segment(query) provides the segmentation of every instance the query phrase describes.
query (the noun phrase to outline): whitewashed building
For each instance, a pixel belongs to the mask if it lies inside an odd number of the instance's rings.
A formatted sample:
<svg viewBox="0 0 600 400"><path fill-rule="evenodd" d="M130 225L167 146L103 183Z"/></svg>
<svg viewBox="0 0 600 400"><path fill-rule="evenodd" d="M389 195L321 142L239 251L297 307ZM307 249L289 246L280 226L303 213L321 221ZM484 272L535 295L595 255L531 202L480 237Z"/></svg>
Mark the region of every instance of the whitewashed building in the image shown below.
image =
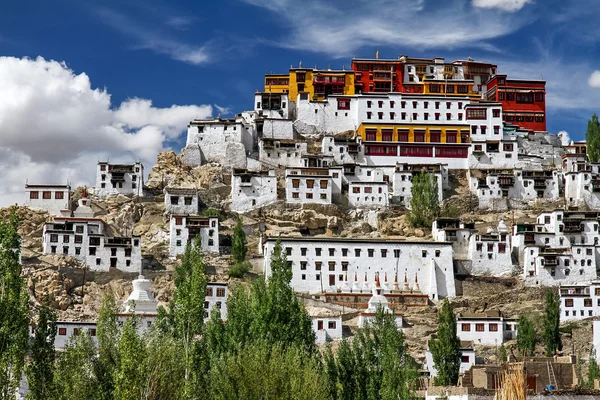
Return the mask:
<svg viewBox="0 0 600 400"><path fill-rule="evenodd" d="M484 170L471 170L471 191L477 196L480 209L503 210L511 208L522 208L538 202L559 200L560 196L561 175L555 170L541 170L535 171L516 169L502 171L494 170L490 171Z"/></svg>
<svg viewBox="0 0 600 400"><path fill-rule="evenodd" d="M63 185L56 185L32 184L26 183L25 186L26 197L23 205L32 208L40 208L45 210L50 214L57 216L66 215L70 215L71 211L71 187L69 184Z"/></svg>
<svg viewBox="0 0 600 400"><path fill-rule="evenodd" d="M287 253L287 260L291 267L293 275L291 285L296 292L311 293L339 292L347 285L347 275L366 276L365 282L373 282L375 275L392 277L407 276L420 290L434 300L456 295L452 255L452 244L448 242L410 241L383 239L356 239L321 237L281 238L282 249ZM264 268L266 279L271 275L270 257L276 242L276 238L267 238L264 245L265 263ZM367 283L362 289L370 293L373 286Z"/></svg>
<svg viewBox="0 0 600 400"><path fill-rule="evenodd" d="M565 190L564 194L567 206L572 207L586 207L592 210L600 210L600 164L596 163L588 163L586 162L583 167L579 163L575 170L564 172L564 182Z"/></svg>
<svg viewBox="0 0 600 400"><path fill-rule="evenodd" d="M295 111L294 102L289 101L287 93L259 92L255 92L255 105L254 110L257 114L257 118L288 120L292 119L295 115ZM267 137L274 137L272 136L268 136L268 132L263 132L263 134L267 134Z"/></svg>
<svg viewBox="0 0 600 400"><path fill-rule="evenodd" d="M280 139L262 138L259 142L259 161L268 167L275 167L279 168L284 167L302 167L304 164L303 157L307 152L307 142L291 139Z"/></svg>
<svg viewBox="0 0 600 400"><path fill-rule="evenodd" d="M203 306L205 311L204 314L204 321L207 322L210 317L210 314L213 308L216 308L220 310L221 317L222 321L227 319L227 302L229 291L227 283L217 282L208 282L207 284L204 304Z"/></svg>
<svg viewBox="0 0 600 400"><path fill-rule="evenodd" d="M600 238L598 227L598 212L584 212L556 210L551 212L546 212L539 215L535 224L528 224L518 223L513 228L512 247L519 255L523 268L523 278L526 284L547 286L566 285L589 282L597 278L597 264L599 255L598 246Z"/></svg>
<svg viewBox="0 0 600 400"><path fill-rule="evenodd" d="M324 154L328 154L333 157L333 161L336 165L353 164L359 164L363 162L364 158L361 151L360 136L353 139L331 136L325 136L322 140L321 152Z"/></svg>
<svg viewBox="0 0 600 400"><path fill-rule="evenodd" d="M410 209L410 203L412 199L412 180L415 174L424 173L432 173L436 180L438 189L438 199L441 205L443 198L443 190L449 188L448 177L448 169L447 165L439 164L418 164L398 163L395 168L393 176L393 197L394 203L401 204Z"/></svg>
<svg viewBox="0 0 600 400"><path fill-rule="evenodd" d="M307 307L307 312L311 318L312 322L312 329L315 334L315 340L317 344L322 344L330 341L341 340L343 336L342 331L343 333L342 318L341 313L322 307Z"/></svg>
<svg viewBox="0 0 600 400"><path fill-rule="evenodd" d="M277 187L277 178L274 170L266 171L252 171L244 169L233 169L231 183L232 190L231 195L231 203L230 207L232 211L240 213L245 212L271 204L278 200Z"/></svg>
<svg viewBox="0 0 600 400"><path fill-rule="evenodd" d="M165 199L164 197L165 213L169 214L188 215L196 215L199 213L200 205L200 201L198 191L192 188L165 188L164 191Z"/></svg>
<svg viewBox="0 0 600 400"><path fill-rule="evenodd" d="M353 207L387 207L389 203L389 189L388 182L384 181L374 181L370 182L358 181L349 182L348 197L348 203Z"/></svg>
<svg viewBox="0 0 600 400"><path fill-rule="evenodd" d="M364 328L370 324L373 324L376 318L376 313L381 309L384 314L394 314L395 322L397 328L402 330L403 324L403 316L399 314L396 314L390 309L388 301L384 294L385 292L389 292L389 288L383 287L380 283L379 275L376 275L374 284L372 290L372 295L369 300L367 309L358 314L358 324L360 328Z"/></svg>
<svg viewBox="0 0 600 400"><path fill-rule="evenodd" d="M85 332L89 335L96 346L98 345L97 332L97 322L68 321L57 321L56 323L57 331L54 342L55 349L65 349L73 337L81 333ZM34 328L30 326L30 335L34 336Z"/></svg>
<svg viewBox="0 0 600 400"><path fill-rule="evenodd" d="M112 164L108 162L98 162L97 167L97 174L96 179L95 194L100 197L119 194L126 195L143 196L143 189L144 175L143 166L140 161L133 164Z"/></svg>
<svg viewBox="0 0 600 400"><path fill-rule="evenodd" d="M461 341L460 343L461 361L460 365L459 374L462 374L470 369L472 366L477 364L475 348L473 342L469 341ZM432 378L436 377L438 373L433 360L433 356L429 348L429 341L425 355L425 366L430 375L431 379Z"/></svg>
<svg viewBox="0 0 600 400"><path fill-rule="evenodd" d="M600 317L600 280L594 280L590 282L573 285L562 285L559 287L560 307L560 318L561 322L596 317Z"/></svg>
<svg viewBox="0 0 600 400"><path fill-rule="evenodd" d="M219 254L219 218L215 216L181 215L171 215L170 220L170 238L169 253L171 257L175 257L184 253L187 244L192 242L196 237L200 237L201 241L201 247L204 252L214 253Z"/></svg>
<svg viewBox="0 0 600 400"><path fill-rule="evenodd" d="M459 313L456 318L457 322L457 335L461 341L470 341L477 345L499 346L506 341L515 339L517 335L517 320L507 318L499 311L488 311L480 313Z"/></svg>
<svg viewBox="0 0 600 400"><path fill-rule="evenodd" d="M299 204L314 203L321 204L331 204L341 193L343 171L341 167L333 168L290 168L286 169L286 203Z"/></svg>

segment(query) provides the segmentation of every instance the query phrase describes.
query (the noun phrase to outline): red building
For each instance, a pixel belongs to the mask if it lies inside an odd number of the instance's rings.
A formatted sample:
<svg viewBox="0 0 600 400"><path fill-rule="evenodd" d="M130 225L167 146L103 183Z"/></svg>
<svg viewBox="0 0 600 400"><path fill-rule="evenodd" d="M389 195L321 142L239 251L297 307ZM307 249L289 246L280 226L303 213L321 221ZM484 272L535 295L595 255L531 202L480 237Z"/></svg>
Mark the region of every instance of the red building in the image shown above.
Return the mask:
<svg viewBox="0 0 600 400"><path fill-rule="evenodd" d="M380 92L384 93L393 92L402 92L403 78L403 73L404 69L402 60L396 59L352 59L352 69L355 73L355 93L367 93Z"/></svg>
<svg viewBox="0 0 600 400"><path fill-rule="evenodd" d="M487 89L486 100L495 101L502 104L504 121L532 131L546 131L545 81L541 80L521 80L507 79L506 75L494 75L487 83Z"/></svg>

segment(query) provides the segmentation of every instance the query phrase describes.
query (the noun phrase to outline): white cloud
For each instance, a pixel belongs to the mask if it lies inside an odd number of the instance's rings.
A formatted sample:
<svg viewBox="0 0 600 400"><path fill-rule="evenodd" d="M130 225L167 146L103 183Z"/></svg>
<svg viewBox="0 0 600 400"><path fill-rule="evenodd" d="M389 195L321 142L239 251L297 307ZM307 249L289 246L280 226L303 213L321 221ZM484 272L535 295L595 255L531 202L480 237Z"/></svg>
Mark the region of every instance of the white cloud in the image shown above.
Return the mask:
<svg viewBox="0 0 600 400"><path fill-rule="evenodd" d="M567 131L561 130L557 135L561 140L561 144L564 146L569 145L571 141L570 135L569 135Z"/></svg>
<svg viewBox="0 0 600 400"><path fill-rule="evenodd" d="M532 2L532 0L473 0L472 3L474 7L485 8L496 8L505 11L512 12L517 11L523 8L527 4Z"/></svg>
<svg viewBox="0 0 600 400"><path fill-rule="evenodd" d="M454 0L443 2L430 2L426 9L424 0L406 0L399 6L397 0L355 0L350 7L347 1L339 0L332 0L325 2L318 0L306 0L302 1L286 0L269 1L259 0L241 0L252 5L263 8L280 16L283 28L288 30L283 37L261 39L268 44L288 48L325 53L336 58L351 56L363 47L386 46L427 49L444 49L474 46L487 50L497 50L488 40L512 33L535 20L533 15L499 13L489 10L470 7L470 0Z"/></svg>
<svg viewBox="0 0 600 400"><path fill-rule="evenodd" d="M596 88L600 88L600 70L596 70L592 72L588 79L588 85L591 87Z"/></svg>
<svg viewBox="0 0 600 400"><path fill-rule="evenodd" d="M192 105L163 108L154 107L150 100L135 98L126 100L115 108L111 105L110 94L105 90L92 88L89 77L84 73L76 74L63 63L38 58L34 60L25 58L0 57L0 174L2 181L0 188L0 206L22 201L24 180L36 183L60 183L70 179L74 185L94 185L96 162L101 159L122 162L142 161L148 173L155 162L157 153L164 149L166 141L177 139L186 129L187 123L194 118L205 118L211 116L214 109L209 105L198 106Z"/></svg>

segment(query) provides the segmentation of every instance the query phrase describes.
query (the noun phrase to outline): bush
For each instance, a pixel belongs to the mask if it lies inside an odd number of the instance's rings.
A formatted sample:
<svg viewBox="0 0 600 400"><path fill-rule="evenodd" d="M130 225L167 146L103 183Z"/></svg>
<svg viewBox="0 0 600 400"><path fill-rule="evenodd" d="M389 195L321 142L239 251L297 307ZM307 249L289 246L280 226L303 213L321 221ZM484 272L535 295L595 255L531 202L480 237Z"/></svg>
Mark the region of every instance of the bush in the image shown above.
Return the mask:
<svg viewBox="0 0 600 400"><path fill-rule="evenodd" d="M229 269L229 277L236 278L243 278L243 276L249 272L251 268L251 266L250 262L246 261L245 262L237 263L232 265Z"/></svg>

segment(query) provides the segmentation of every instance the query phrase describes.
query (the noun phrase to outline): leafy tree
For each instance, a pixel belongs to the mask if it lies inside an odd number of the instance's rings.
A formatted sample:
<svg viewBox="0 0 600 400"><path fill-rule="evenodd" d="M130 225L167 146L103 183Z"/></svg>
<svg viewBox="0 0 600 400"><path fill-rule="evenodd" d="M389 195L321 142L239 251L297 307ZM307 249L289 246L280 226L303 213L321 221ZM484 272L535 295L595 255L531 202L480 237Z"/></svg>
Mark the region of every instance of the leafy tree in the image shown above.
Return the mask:
<svg viewBox="0 0 600 400"><path fill-rule="evenodd" d="M238 217L237 220L236 225L234 229L232 241L232 253L234 264L238 264L242 263L246 260L247 252L247 242L246 235L244 231L241 217Z"/></svg>
<svg viewBox="0 0 600 400"><path fill-rule="evenodd" d="M251 264L247 261L243 261L245 262L234 264L229 268L228 273L229 277L234 278L241 278L245 276L250 270L250 268Z"/></svg>
<svg viewBox="0 0 600 400"><path fill-rule="evenodd" d="M98 384L95 375L91 373L94 369L94 360L97 354L94 342L85 331L73 337L62 353L57 357L54 379L57 394L56 398L62 400L75 400L86 399L96 400L101 399L101 388Z"/></svg>
<svg viewBox="0 0 600 400"><path fill-rule="evenodd" d="M600 368L596 360L596 350L592 347L588 361L588 371L587 376L588 380L587 385L588 388L594 388L594 382L596 379L600 379Z"/></svg>
<svg viewBox="0 0 600 400"><path fill-rule="evenodd" d="M589 161L595 163L600 161L600 123L598 119L598 116L594 113L588 123L586 134L587 153Z"/></svg>
<svg viewBox="0 0 600 400"><path fill-rule="evenodd" d="M54 342L57 331L56 320L56 312L46 306L42 306L40 310L37 325L34 332L34 336L31 340L31 361L25 368L29 388L28 399L50 399L55 397L54 382L54 371L55 353Z"/></svg>
<svg viewBox="0 0 600 400"><path fill-rule="evenodd" d="M136 326L139 321L134 317L130 317L126 321L123 327L118 345L119 351L119 360L114 373L114 400L127 400L141 398L142 394L145 390L145 374L144 367L146 359L146 348L143 340L138 334Z"/></svg>
<svg viewBox="0 0 600 400"><path fill-rule="evenodd" d="M431 340L429 346L438 375L434 379L435 384L441 386L452 386L456 385L458 380L461 360L460 341L456 334L457 330L456 317L450 304L446 298L438 315L438 325L437 338Z"/></svg>
<svg viewBox="0 0 600 400"><path fill-rule="evenodd" d="M185 386L184 381L185 367L181 362L181 355L183 351L181 341L158 331L152 331L144 337L147 339L146 354L146 361L145 365L143 391L141 398L149 400L177 400L185 398Z"/></svg>
<svg viewBox="0 0 600 400"><path fill-rule="evenodd" d="M499 348L498 353L498 361L503 363L507 361L507 352L506 348L503 343Z"/></svg>
<svg viewBox="0 0 600 400"><path fill-rule="evenodd" d="M542 333L546 354L549 356L562 349L562 345L559 328L560 322L560 307L558 293L554 290L548 289L546 293L545 312L543 322L543 335ZM519 328L519 336L520 334L520 326Z"/></svg>
<svg viewBox="0 0 600 400"><path fill-rule="evenodd" d="M438 193L438 183L435 175L425 172L414 174L412 181L411 196L411 209L408 215L408 220L412 226L430 227L434 219L439 215L440 207Z"/></svg>
<svg viewBox="0 0 600 400"><path fill-rule="evenodd" d="M28 347L29 331L28 296L24 279L21 275L20 255L21 241L18 231L21 220L16 213L16 208L12 208L8 217L0 219L0 398L5 399L13 398L18 387L24 364L24 358Z"/></svg>
<svg viewBox="0 0 600 400"><path fill-rule="evenodd" d="M97 326L97 335L99 350L98 358L95 364L95 371L99 384L102 388L101 393L102 398L107 399L112 399L114 388L113 378L115 369L119 361L119 342L120 330L118 324L118 309L113 292L109 290L104 294L99 312Z"/></svg>
<svg viewBox="0 0 600 400"><path fill-rule="evenodd" d="M518 326L517 347L522 355L525 356L534 354L537 342L537 336L536 329L531 319L524 315L520 315L518 321Z"/></svg>

